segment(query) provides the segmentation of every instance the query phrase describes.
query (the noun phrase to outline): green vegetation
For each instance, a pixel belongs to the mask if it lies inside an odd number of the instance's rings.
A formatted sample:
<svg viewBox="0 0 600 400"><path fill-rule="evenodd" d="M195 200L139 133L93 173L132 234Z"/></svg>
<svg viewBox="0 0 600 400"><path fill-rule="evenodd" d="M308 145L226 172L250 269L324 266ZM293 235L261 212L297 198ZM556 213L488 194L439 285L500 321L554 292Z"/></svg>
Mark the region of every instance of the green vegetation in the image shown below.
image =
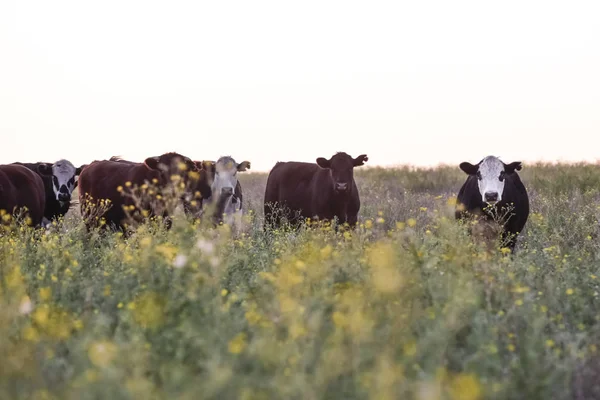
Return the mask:
<svg viewBox="0 0 600 400"><path fill-rule="evenodd" d="M241 175L247 212L243 233L233 238L227 225L214 229L194 226L179 214L168 232L153 223L142 226L131 236L87 234L77 210L73 210L48 233L12 224L0 237L0 397L4 399L440 399L557 399L592 398L600 373L599 245L600 167L593 165L525 165L520 174L530 194L532 212L513 257L500 247L491 252L468 236L466 227L454 221L454 198L466 176L455 166L427 170L366 168L355 173L362 200L359 226L355 232L337 232L326 226L309 226L298 231L262 232L262 203L266 174Z"/></svg>

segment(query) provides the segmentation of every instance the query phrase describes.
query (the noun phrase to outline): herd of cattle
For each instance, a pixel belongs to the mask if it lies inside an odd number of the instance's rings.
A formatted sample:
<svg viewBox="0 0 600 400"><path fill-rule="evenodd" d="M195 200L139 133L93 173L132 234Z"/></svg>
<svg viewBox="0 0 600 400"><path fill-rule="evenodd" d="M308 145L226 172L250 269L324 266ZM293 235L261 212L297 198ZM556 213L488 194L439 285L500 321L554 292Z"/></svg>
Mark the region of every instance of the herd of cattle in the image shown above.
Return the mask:
<svg viewBox="0 0 600 400"><path fill-rule="evenodd" d="M238 163L231 157L222 157L216 161L194 161L183 155L171 152L155 157L149 157L142 163L128 161L115 157L76 167L67 160L60 160L55 163L17 163L0 165L0 209L13 214L25 207L32 226L44 226L69 211L73 190L79 186L79 199L82 215L100 201L108 204L96 218L85 218L88 229L99 224L117 229L126 228L133 209L143 219L157 215L168 216L166 209L158 207L161 191L175 182L183 189L179 200L186 214L198 217L211 205L213 223L234 223L242 212L242 188L236 174L250 169L250 161ZM286 221L296 225L304 219L336 220L341 224L356 225L360 206L360 195L352 171L369 160L365 154L355 158L341 151L328 159L317 158L316 163L298 162L277 162L268 175L264 199L265 228L276 228ZM529 214L529 199L525 188L516 171L521 169L521 162L506 164L496 157L488 156L475 165L465 162L459 166L468 176L457 197L456 219L461 219L476 215L499 226L507 247L514 251L517 234L522 231ZM143 203L127 194L128 188L154 187L149 192L155 201Z"/></svg>

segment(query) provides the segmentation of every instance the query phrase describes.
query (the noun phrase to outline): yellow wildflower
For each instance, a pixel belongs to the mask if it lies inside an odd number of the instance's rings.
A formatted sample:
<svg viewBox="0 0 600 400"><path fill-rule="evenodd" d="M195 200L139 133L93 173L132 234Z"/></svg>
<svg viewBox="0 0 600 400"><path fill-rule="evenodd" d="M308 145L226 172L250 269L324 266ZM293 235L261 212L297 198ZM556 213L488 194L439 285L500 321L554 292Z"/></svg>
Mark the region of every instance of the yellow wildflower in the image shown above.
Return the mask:
<svg viewBox="0 0 600 400"><path fill-rule="evenodd" d="M44 287L39 289L39 296L40 300L45 301L49 300L51 296L52 292L51 288L49 287Z"/></svg>
<svg viewBox="0 0 600 400"><path fill-rule="evenodd" d="M166 301L159 294L151 292L144 292L135 302L133 308L127 307L132 310L135 321L143 327L152 329L158 327L164 321L165 315Z"/></svg>
<svg viewBox="0 0 600 400"><path fill-rule="evenodd" d="M375 243L368 251L367 255L369 263L371 267L372 277L372 281L376 289L381 292L388 293L397 291L403 285L403 279L396 266L395 251L393 245L386 243Z"/></svg>
<svg viewBox="0 0 600 400"><path fill-rule="evenodd" d="M237 354L241 353L245 349L247 345L246 338L246 334L244 333L239 333L239 334L235 336L232 340L229 341L228 346L228 351L232 354Z"/></svg>
<svg viewBox="0 0 600 400"><path fill-rule="evenodd" d="M474 374L460 374L453 379L450 386L450 395L453 400L477 400L481 398L482 394L482 390L479 382L477 378Z"/></svg>
<svg viewBox="0 0 600 400"><path fill-rule="evenodd" d="M96 366L101 367L105 367L109 365L114 359L117 356L118 350L117 346L113 343L108 341L96 341L89 346L88 351L88 356L91 362Z"/></svg>

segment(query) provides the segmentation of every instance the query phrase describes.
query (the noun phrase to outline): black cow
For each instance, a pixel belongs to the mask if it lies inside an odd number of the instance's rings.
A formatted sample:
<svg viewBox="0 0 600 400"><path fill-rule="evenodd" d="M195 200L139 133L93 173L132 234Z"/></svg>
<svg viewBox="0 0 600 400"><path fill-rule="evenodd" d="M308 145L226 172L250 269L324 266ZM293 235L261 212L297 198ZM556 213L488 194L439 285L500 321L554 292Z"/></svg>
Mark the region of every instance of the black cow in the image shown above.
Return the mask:
<svg viewBox="0 0 600 400"><path fill-rule="evenodd" d="M354 167L362 166L369 158L364 154L354 158L343 152L339 152L329 159L317 158L316 164L301 162L278 162L270 172L267 181L264 200L265 226L279 227L285 217L293 226L305 218L313 218L321 220L333 220L336 216L340 224L348 223L353 228L357 222L357 217L360 207L360 196L353 175Z"/></svg>
<svg viewBox="0 0 600 400"><path fill-rule="evenodd" d="M73 190L77 187L77 179L85 165L76 168L72 163L65 159L61 159L53 164L41 162L33 163L13 163L26 167L40 176L44 184L46 201L45 203L43 226L55 219L64 216L71 206L71 198Z"/></svg>
<svg viewBox="0 0 600 400"><path fill-rule="evenodd" d="M506 164L494 156L488 156L475 165L466 162L460 163L460 169L468 174L468 178L461 188L458 194L455 215L456 219L461 220L471 216L478 216L485 224L491 222L499 228L502 241L514 253L517 237L525 225L529 214L529 198L526 190L516 171L521 170L521 162L514 162Z"/></svg>
<svg viewBox="0 0 600 400"><path fill-rule="evenodd" d="M31 220L31 226L37 226L41 224L44 213L45 200L44 189L44 185L39 175L24 166L15 164L10 164L6 165L0 165L0 210L3 210L10 215L17 214L25 207L27 208L26 214ZM8 222L4 218L0 218L0 223Z"/></svg>

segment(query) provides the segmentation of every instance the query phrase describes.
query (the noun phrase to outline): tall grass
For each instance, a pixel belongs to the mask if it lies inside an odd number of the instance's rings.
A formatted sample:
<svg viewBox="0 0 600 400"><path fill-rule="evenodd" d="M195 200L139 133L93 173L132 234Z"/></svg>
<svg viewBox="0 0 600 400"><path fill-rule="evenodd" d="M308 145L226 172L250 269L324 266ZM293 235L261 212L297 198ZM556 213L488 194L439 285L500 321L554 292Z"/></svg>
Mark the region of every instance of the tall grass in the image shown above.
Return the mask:
<svg viewBox="0 0 600 400"><path fill-rule="evenodd" d="M530 194L532 213L513 256L500 249L487 253L484 244L473 241L453 217L453 199L466 176L454 166L423 170L367 168L355 171L362 202L359 225L354 233L338 233L326 226L266 232L262 230L262 203L266 174L241 174L246 212L244 231L235 237L227 226L200 229L178 214L168 232L158 224L145 224L126 240L118 234L87 234L76 209L48 232L14 225L4 229L0 239L0 398L5 399L161 399L165 398L198 399L559 399L598 398L600 323L598 281L600 277L598 234L600 167L593 165L527 165L520 174Z"/></svg>

